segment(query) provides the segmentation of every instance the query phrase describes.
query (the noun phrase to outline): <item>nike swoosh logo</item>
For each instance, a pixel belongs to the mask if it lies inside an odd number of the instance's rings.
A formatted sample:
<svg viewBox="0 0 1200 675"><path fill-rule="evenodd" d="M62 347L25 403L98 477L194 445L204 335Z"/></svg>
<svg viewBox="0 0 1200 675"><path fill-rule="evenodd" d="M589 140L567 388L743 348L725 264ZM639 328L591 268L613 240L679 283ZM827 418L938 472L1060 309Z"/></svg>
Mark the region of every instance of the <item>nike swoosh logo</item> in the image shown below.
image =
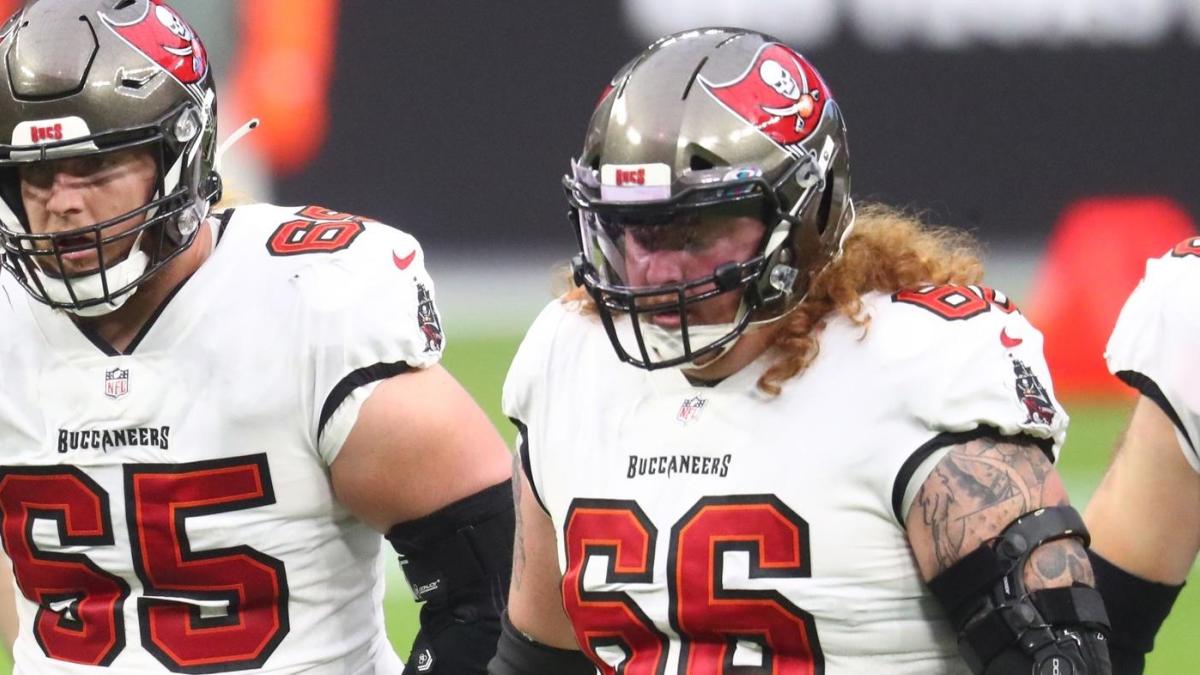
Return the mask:
<svg viewBox="0 0 1200 675"><path fill-rule="evenodd" d="M1011 349L1023 343L1023 339L1010 337L1007 333L1005 328L1003 328L1000 335L1000 343L1006 348Z"/></svg>
<svg viewBox="0 0 1200 675"><path fill-rule="evenodd" d="M403 271L409 267L415 258L416 251L415 249L403 258L400 257L393 251L393 260L396 267Z"/></svg>

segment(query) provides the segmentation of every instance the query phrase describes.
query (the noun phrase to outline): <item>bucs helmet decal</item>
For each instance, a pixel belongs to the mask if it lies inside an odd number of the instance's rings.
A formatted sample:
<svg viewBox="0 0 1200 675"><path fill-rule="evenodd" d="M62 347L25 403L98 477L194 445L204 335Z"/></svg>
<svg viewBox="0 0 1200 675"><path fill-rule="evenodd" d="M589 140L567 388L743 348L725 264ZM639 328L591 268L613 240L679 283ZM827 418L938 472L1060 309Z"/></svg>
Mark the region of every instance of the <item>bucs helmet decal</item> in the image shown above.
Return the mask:
<svg viewBox="0 0 1200 675"><path fill-rule="evenodd" d="M138 19L129 23L118 23L104 16L105 23L120 37L160 66L181 83L187 85L195 84L204 78L209 66L206 51L195 32L174 10L157 0L150 0L146 13Z"/></svg>
<svg viewBox="0 0 1200 675"><path fill-rule="evenodd" d="M17 26L20 22L23 15L23 10L18 10L13 14L12 14L4 24L0 28L0 40L2 40L8 36Z"/></svg>
<svg viewBox="0 0 1200 675"><path fill-rule="evenodd" d="M728 109L751 124L781 146L791 146L802 142L814 132L820 123L830 96L827 86L809 63L789 48L777 43L768 43L761 47L752 63L739 77L724 83L710 83L703 76L699 78L705 89Z"/></svg>

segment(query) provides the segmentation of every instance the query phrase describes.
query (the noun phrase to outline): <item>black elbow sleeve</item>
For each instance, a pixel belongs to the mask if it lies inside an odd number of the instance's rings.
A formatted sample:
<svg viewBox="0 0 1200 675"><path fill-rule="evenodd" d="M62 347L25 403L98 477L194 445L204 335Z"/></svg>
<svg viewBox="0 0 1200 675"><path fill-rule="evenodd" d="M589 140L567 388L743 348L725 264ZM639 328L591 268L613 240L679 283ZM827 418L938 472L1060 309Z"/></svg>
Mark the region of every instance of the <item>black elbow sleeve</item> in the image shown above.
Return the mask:
<svg viewBox="0 0 1200 675"><path fill-rule="evenodd" d="M1103 597L1111 623L1110 651L1115 673L1122 675L1140 675L1145 669L1145 655L1153 649L1155 637L1171 609L1183 585L1174 586L1153 582L1126 572L1093 551L1088 552L1095 576L1097 589Z"/></svg>
<svg viewBox="0 0 1200 675"><path fill-rule="evenodd" d="M515 521L510 480L461 499L425 517L395 525L385 536L400 555L400 564L416 599L423 603L420 612L420 627L405 673L452 675L484 675L488 661L494 653L500 632L500 617L505 605L511 570Z"/></svg>

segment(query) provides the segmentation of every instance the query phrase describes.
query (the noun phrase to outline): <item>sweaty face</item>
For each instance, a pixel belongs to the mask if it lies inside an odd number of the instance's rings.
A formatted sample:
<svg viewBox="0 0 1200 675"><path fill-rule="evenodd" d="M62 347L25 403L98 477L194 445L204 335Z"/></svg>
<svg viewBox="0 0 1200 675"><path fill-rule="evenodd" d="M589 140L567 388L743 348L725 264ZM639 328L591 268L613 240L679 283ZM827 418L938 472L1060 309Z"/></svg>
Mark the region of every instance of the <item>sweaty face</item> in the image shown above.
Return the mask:
<svg viewBox="0 0 1200 675"><path fill-rule="evenodd" d="M628 285L636 287L672 285L710 276L718 266L732 262L739 263L747 261L759 252L766 226L757 217L695 214L667 225L628 226L625 230L625 272ZM688 308L688 325L702 325L728 323L735 319L742 293L740 288L697 303ZM649 320L664 328L678 328L682 321L677 311L650 314ZM711 283L688 290L688 296L695 296L714 289L716 285ZM650 304L673 300L672 295L648 300Z"/></svg>
<svg viewBox="0 0 1200 675"><path fill-rule="evenodd" d="M157 166L149 149L135 148L87 156L38 162L22 166L19 171L21 195L31 234L63 235L55 239L60 256L36 255L39 267L50 276L71 277L93 273L124 259L133 247L137 236L119 236L142 224L147 216L141 214L118 221L99 230L86 229L142 207L151 199L157 178ZM49 240L36 240L35 251L52 251L54 246Z"/></svg>

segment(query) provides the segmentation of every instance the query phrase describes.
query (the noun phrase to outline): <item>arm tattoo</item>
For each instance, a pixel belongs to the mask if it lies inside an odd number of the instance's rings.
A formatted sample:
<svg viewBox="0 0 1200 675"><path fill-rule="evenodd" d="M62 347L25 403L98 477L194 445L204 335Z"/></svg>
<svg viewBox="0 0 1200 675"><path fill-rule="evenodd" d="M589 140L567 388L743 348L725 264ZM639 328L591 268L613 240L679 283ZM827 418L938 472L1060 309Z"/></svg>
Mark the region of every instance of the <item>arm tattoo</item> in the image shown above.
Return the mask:
<svg viewBox="0 0 1200 675"><path fill-rule="evenodd" d="M519 453L513 453L512 481L515 510L515 539L513 553L513 567L511 581L511 587L515 589L520 588L523 578L523 574L526 561L523 540L521 498L523 474L523 470Z"/></svg>
<svg viewBox="0 0 1200 675"><path fill-rule="evenodd" d="M1067 503L1064 497L1047 493L1047 477L1053 473L1053 467L1040 449L1030 441L1017 438L1003 440L983 438L952 447L923 484L913 503L909 526L924 530L916 538L931 542L931 552L916 551L926 578L933 578L977 548L995 538L1016 518L1038 508ZM1083 548L1077 540L1065 539L1044 545L1035 551L1023 574L1029 590L1048 587L1068 586L1075 581L1092 584L1092 575Z"/></svg>
<svg viewBox="0 0 1200 675"><path fill-rule="evenodd" d="M1075 581L1091 586L1095 585L1093 573L1085 551L1080 542L1074 539L1065 539L1046 544L1035 550L1024 572L1024 579L1027 589L1034 590L1043 588L1064 587L1071 586Z"/></svg>

